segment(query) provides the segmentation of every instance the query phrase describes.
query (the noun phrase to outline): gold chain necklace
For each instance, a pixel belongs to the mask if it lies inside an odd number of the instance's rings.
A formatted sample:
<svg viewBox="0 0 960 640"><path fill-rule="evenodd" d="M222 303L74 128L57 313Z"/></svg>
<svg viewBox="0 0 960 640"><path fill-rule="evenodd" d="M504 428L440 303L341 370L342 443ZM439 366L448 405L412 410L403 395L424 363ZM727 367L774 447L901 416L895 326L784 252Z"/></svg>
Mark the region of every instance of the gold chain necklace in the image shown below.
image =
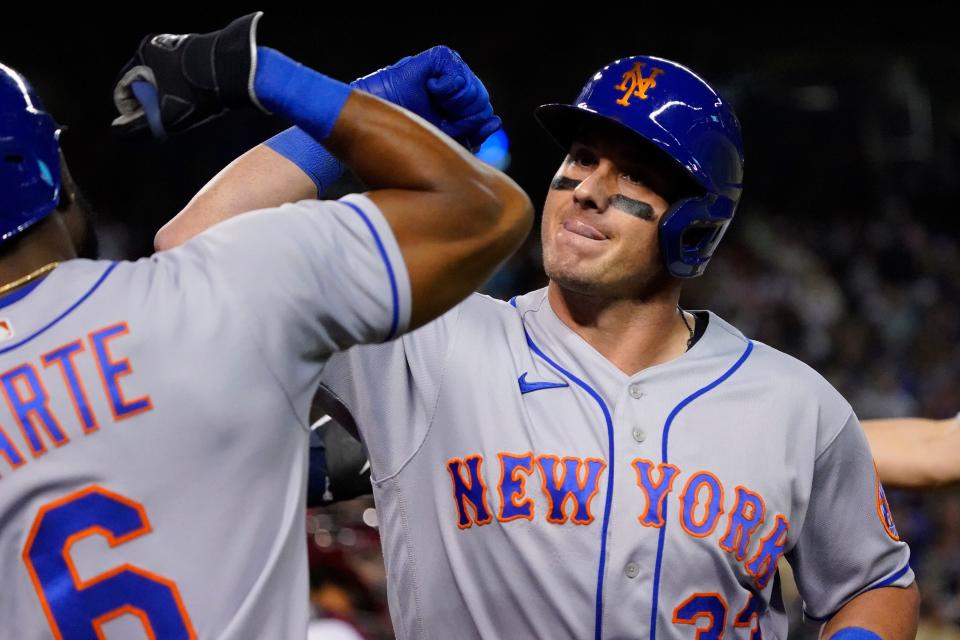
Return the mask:
<svg viewBox="0 0 960 640"><path fill-rule="evenodd" d="M60 263L58 260L47 264L24 276L6 284L0 286L0 296L14 289L32 281L48 273L57 267Z"/></svg>

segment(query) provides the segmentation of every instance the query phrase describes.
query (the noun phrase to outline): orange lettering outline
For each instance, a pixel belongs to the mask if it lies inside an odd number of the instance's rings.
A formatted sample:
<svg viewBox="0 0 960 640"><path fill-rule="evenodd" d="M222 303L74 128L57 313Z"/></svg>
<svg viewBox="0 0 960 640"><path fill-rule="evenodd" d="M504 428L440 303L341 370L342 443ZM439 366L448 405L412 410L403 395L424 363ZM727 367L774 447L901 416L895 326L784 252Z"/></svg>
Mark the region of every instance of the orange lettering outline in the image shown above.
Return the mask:
<svg viewBox="0 0 960 640"><path fill-rule="evenodd" d="M720 541L720 547L733 554L738 561L743 561L746 556L746 552L739 554L739 548L744 532L742 527L739 527L733 542L733 547L724 546L723 542L731 533L733 529L733 522L734 516L738 513L741 502L741 498L744 493L758 499L762 509L759 520L751 527L745 531L746 536L745 549L749 548L750 540L757 529L762 526L765 519L766 511L765 502L760 494L738 485L735 489L737 496L736 502L728 517L728 526L726 531ZM745 502L745 506L752 506L752 503ZM743 517L749 520L755 513L749 518Z"/></svg>
<svg viewBox="0 0 960 640"><path fill-rule="evenodd" d="M487 487L483 479L482 466L484 459L480 453L462 459L458 458L453 458L447 461L446 468L451 476L453 497L457 512L457 525L461 530L470 528L475 521L478 527L492 522L492 511L489 507L487 499ZM456 486L456 480L453 476L452 463L456 463L457 473L462 484L468 491L472 491L473 485L467 461L474 458L478 459L477 468L477 478L481 486L481 500L488 516L484 519L480 519L480 511L477 505L464 493L462 502L464 511L468 521L467 525L461 525L459 515L461 502L457 499ZM467 468L467 472L469 483L465 481L461 472L461 465ZM470 518L466 507L467 503L474 508L474 518Z"/></svg>
<svg viewBox="0 0 960 640"><path fill-rule="evenodd" d="M680 525L691 536L702 538L710 536L714 531L724 512L724 488L718 477L709 471L702 470L695 473L689 478L679 498L680 504ZM685 521L684 499L693 481L708 475L715 481L719 490L719 507L711 527L705 533L696 533L687 528ZM712 485L707 482L698 482L693 497L693 504L690 509L690 516L691 524L697 528L703 527L707 522L711 511L710 506L716 496ZM694 512L699 505L699 494L702 486L708 487L710 492L710 499L705 503L705 511L703 519L698 523Z"/></svg>
<svg viewBox="0 0 960 640"><path fill-rule="evenodd" d="M702 634L714 631L715 619L712 613L708 611L702 611L698 612L688 619L682 619L678 618L680 610L689 604L690 602L699 597L707 597L714 596L719 600L723 607L724 612L717 640L722 640L725 627L728 606L721 594L713 592L702 592L698 593L694 593L674 609L672 622L676 624L696 625L698 618L707 618L710 625L706 628L696 627L696 639L700 640Z"/></svg>
<svg viewBox="0 0 960 640"><path fill-rule="evenodd" d="M10 375L10 387L16 395L20 404L26 404L16 384L18 378L25 376L25 373L10 374L15 371L26 368L31 370L45 398L43 405L54 424L63 436L63 440L58 442L36 410L28 411L24 418L36 431L37 440L41 446L38 450L34 450L26 427L15 410L6 385L2 385L5 400L12 416L19 427L22 433L33 458L38 458L48 451L38 427L44 431L57 449L70 442L70 438L63 429L49 405L51 397L44 386L43 381L35 366L29 363L22 363L0 374L0 379ZM38 398L37 390L31 386L28 379L27 386L33 393L33 397L29 402L35 402ZM39 419L33 419L34 414Z"/></svg>
<svg viewBox="0 0 960 640"><path fill-rule="evenodd" d="M63 639L29 555L44 515L53 509L92 493L105 495L136 510L141 519L142 526L125 535L118 537L97 525L71 535L65 542L62 553L75 586L79 590L89 587L111 577L125 569L163 584L169 588L191 639L196 639L196 634L175 582L163 577L133 566L126 564L94 577L85 582L81 582L69 552L72 545L80 539L96 533L104 536L111 548L133 539L152 532L152 527L142 505L123 496L110 491L98 485L91 485L40 507L35 518L21 555L41 604L46 618L57 640ZM112 612L96 618L93 622L98 635L103 636L96 621L106 622L107 616L111 616ZM147 632L152 634L152 628L146 626ZM109 618L119 617L122 613Z"/></svg>
<svg viewBox="0 0 960 640"><path fill-rule="evenodd" d="M0 433L20 459L19 463L14 462L7 451L0 449L0 452L10 465L11 469L15 470L25 463L25 459L16 447L14 442L10 438L6 431L3 428L0 424Z"/></svg>
<svg viewBox="0 0 960 640"><path fill-rule="evenodd" d="M662 517L662 505L672 490L672 485L679 472L679 468L675 465L668 463L659 463L655 465L651 460L638 458L630 463L637 473L637 483L646 498L646 507L644 511L639 517L639 521L642 526L657 528L662 528L666 522ZM647 463L645 474L651 485L659 489L664 480L667 468L671 468L675 471L670 477L666 490L662 492L657 504L657 523L647 524L645 520L649 514L652 505L650 497L642 482L638 463ZM660 481L654 484L651 472L654 467L660 470Z"/></svg>
<svg viewBox="0 0 960 640"><path fill-rule="evenodd" d="M76 412L81 427L85 435L99 430L99 424L90 401L81 377L74 361L74 356L86 350L80 338L55 348L40 357L46 369L53 364L57 365ZM62 358L50 361L50 354L75 344L79 346L79 350L67 352L66 357L70 362L75 372L80 393L89 409L93 423L89 429L86 425L80 407L74 394L67 375L66 366Z"/></svg>
<svg viewBox="0 0 960 640"><path fill-rule="evenodd" d="M529 497L520 504L516 503L516 497L524 497L526 488L525 483L527 478L523 476L517 477L519 471L525 471L528 477L534 473L533 464L534 464L532 451L519 456L508 453L498 453L501 471L498 489L501 505L498 520L504 522L520 519L534 520L535 503ZM506 503L506 499L503 493L503 485L505 469L505 456L518 460L527 460L527 465L518 464L511 471L511 481L519 484L519 489L512 492L509 499L512 506L517 509L521 509L526 505L530 506L530 516L516 515L504 518L504 507Z"/></svg>
<svg viewBox="0 0 960 640"><path fill-rule="evenodd" d="M599 463L600 467L597 472L593 490L587 497L585 501L585 509L588 516L586 520L578 520L576 516L578 509L574 508L573 515L568 518L576 524L583 525L592 523L594 519L591 509L592 500L599 490L601 477L606 467L606 463L603 459L591 458L579 458L572 456L568 456L559 461L556 456L548 455L537 456L537 463L541 472L543 490L550 506L547 512L547 521L556 524L563 524L567 521L568 517L565 511L565 504L572 498L578 506L580 501L569 491L564 494L559 508L562 518L557 520L550 517L554 507L552 496L547 485L548 475L541 462L545 459L550 459L554 461L554 471L552 480L555 488L563 486L566 482L567 469L566 464L567 460L577 462L575 479L577 486L581 491L586 488L585 483L589 480L590 474L589 462ZM562 475L558 485L555 470L559 465L562 469ZM579 475L582 464L586 470L586 476L582 482Z"/></svg>
<svg viewBox="0 0 960 640"><path fill-rule="evenodd" d="M770 578L761 581L758 573L767 573L766 569L762 571L752 571L749 566L759 559L767 542L770 542L775 534L779 531L781 523L787 525L779 535L785 538L789 532L789 521L781 514L776 514L775 523L769 534L764 538L760 542L757 553L743 566L748 574L754 577L756 583L759 588L763 590ZM769 555L761 567L768 564L772 561L776 563L785 551L781 551L776 557L771 559Z"/></svg>
<svg viewBox="0 0 960 640"><path fill-rule="evenodd" d="M756 597L752 592L748 597L746 604L737 614L734 619L733 628L746 628L750 629L750 640L754 640L755 636L759 638L761 630L759 624L760 619L759 615L759 607L754 607L749 617L742 621L741 618L752 606ZM755 621L757 626L752 625Z"/></svg>
<svg viewBox="0 0 960 640"><path fill-rule="evenodd" d="M134 370L128 358L114 361L110 353L108 342L116 338L129 334L129 328L127 322L123 321L89 332L88 337L106 397L107 402L115 421L130 418L153 409L152 400L148 394L135 399L129 402L125 400L119 378L132 374ZM107 363L111 366L125 364L128 370L118 373L113 378L121 405L128 405L146 400L146 405L121 416L117 414L103 369L103 363L97 355L93 336L119 326L123 326L122 331L102 338L101 342Z"/></svg>

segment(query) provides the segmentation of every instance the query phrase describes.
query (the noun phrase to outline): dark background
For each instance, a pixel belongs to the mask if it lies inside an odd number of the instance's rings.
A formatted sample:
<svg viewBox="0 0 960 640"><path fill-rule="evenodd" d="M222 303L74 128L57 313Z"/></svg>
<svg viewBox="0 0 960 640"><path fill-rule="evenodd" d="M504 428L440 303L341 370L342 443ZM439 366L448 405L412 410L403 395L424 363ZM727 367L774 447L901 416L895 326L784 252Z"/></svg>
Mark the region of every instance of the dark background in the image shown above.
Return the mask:
<svg viewBox="0 0 960 640"><path fill-rule="evenodd" d="M381 11L361 7L351 15L316 8L269 7L261 24L260 43L274 47L334 77L347 81L441 42L457 49L485 82L512 142L512 174L539 204L561 155L532 119L531 110L542 102L572 100L589 74L614 58L641 52L684 62L721 89L736 108L744 126L747 157L743 213L763 206L817 221L851 210L867 215L892 193L907 196L922 209L922 217L939 229L951 226L945 210L957 201L960 160L960 44L943 12L927 7L920 22L907 22L899 12L813 11L757 23L726 12L688 22L699 11L681 6L671 16L649 9L593 15L584 6L573 10L539 10L537 18L515 19L516 6L465 6L458 13ZM231 114L217 122L162 145L146 139L124 140L110 134L111 90L115 76L145 33L209 31L258 6L245 5L230 9L130 7L115 10L26 8L27 16L4 15L0 24L0 60L29 76L56 118L69 127L62 142L73 172L105 222L122 221L131 233L127 254L148 253L151 233L228 161L284 126L276 119L249 112Z"/></svg>

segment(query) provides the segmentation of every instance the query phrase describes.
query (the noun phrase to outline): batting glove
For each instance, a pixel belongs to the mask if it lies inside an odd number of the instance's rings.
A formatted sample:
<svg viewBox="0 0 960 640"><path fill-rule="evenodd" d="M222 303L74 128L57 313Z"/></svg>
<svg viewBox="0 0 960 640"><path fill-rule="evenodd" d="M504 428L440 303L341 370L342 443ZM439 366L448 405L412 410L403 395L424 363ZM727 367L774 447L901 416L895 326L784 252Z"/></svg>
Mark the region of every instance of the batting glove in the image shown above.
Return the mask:
<svg viewBox="0 0 960 640"><path fill-rule="evenodd" d="M115 129L127 134L149 127L155 136L163 138L167 133L182 132L218 115L230 107L254 106L266 112L254 93L254 80L257 60L256 31L262 12L256 12L233 21L223 29L209 33L176 35L167 34L147 36L140 44L135 55L121 71L121 76L114 89L114 103L121 115L112 122Z"/></svg>

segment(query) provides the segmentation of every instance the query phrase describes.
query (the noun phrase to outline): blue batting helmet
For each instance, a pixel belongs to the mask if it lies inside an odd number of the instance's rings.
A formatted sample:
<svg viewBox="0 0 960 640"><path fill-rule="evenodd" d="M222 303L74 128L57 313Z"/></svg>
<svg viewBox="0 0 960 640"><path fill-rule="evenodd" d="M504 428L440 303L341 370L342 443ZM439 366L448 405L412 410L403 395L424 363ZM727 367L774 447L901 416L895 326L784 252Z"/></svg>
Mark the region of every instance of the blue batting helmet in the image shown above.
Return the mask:
<svg viewBox="0 0 960 640"><path fill-rule="evenodd" d="M45 110L38 97L22 75L0 63L0 195L0 243L5 242L50 214L58 203L61 185L59 150L59 126Z"/></svg>
<svg viewBox="0 0 960 640"><path fill-rule="evenodd" d="M600 120L613 124L628 136L660 149L703 190L700 194L675 202L659 222L659 234L661 252L668 271L675 277L694 277L702 274L734 214L742 189L743 150L739 122L729 105L707 83L686 67L665 59L646 56L635 56L617 60L595 73L586 84L573 104L548 104L538 107L535 114L541 125L567 150L583 127Z"/></svg>

